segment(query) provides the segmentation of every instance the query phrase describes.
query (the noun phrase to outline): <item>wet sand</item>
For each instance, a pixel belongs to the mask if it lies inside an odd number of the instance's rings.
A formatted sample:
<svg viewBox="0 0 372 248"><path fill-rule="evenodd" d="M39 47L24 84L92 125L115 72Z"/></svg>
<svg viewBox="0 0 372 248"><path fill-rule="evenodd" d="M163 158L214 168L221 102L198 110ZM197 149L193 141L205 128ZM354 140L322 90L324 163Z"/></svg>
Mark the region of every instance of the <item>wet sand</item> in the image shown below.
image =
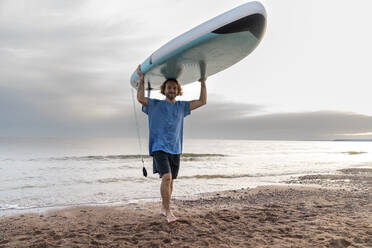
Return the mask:
<svg viewBox="0 0 372 248"><path fill-rule="evenodd" d="M305 176L288 181L286 186L270 186L206 194L190 199L173 200L173 210L180 220L172 224L167 224L165 218L159 214L160 202L133 204L121 206L89 207L78 207L49 212L42 214L31 214L12 216L0 219L0 247L372 247L372 169L346 169L334 174Z"/></svg>

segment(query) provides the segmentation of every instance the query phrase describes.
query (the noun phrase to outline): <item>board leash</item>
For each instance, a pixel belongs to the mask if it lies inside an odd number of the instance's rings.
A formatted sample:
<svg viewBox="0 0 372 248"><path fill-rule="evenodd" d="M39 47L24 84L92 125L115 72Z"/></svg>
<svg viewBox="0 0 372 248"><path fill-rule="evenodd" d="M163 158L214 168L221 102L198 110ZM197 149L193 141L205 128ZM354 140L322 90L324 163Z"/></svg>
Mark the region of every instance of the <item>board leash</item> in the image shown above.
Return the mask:
<svg viewBox="0 0 372 248"><path fill-rule="evenodd" d="M144 178L145 177L147 177L147 172L144 164L144 160L142 152L142 146L140 136L140 128L137 115L135 105L134 94L134 90L135 89L131 88L131 93L132 97L133 107L134 114L136 125L136 129L138 141L139 148L141 161L142 161L143 168L142 169Z"/></svg>

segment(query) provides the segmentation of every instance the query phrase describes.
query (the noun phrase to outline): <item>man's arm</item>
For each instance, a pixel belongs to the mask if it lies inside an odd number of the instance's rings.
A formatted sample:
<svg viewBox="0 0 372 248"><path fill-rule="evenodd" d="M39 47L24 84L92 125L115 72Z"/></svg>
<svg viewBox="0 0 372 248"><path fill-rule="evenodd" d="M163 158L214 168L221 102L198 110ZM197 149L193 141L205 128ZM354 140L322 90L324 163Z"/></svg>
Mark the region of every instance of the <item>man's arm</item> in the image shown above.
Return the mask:
<svg viewBox="0 0 372 248"><path fill-rule="evenodd" d="M190 111L198 108L206 104L207 102L206 82L207 78L202 78L200 81L201 85L200 94L199 100L196 100L190 101Z"/></svg>
<svg viewBox="0 0 372 248"><path fill-rule="evenodd" d="M140 65L139 65L137 69L137 73L140 79L139 84L137 91L137 98L138 102L140 102L143 106L147 106L148 102L147 98L145 97L144 82L144 75L141 70Z"/></svg>

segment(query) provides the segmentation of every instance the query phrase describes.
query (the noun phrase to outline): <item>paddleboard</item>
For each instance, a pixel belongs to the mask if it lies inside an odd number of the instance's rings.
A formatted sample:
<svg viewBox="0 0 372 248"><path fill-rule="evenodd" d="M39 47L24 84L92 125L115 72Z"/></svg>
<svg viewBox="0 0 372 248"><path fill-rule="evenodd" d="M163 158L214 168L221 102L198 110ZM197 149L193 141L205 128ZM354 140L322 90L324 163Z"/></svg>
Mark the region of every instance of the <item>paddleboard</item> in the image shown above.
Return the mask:
<svg viewBox="0 0 372 248"><path fill-rule="evenodd" d="M183 85L194 82L204 77L207 77L219 72L235 64L247 56L257 47L263 36L266 28L266 12L264 6L258 2L249 2L224 13L202 24L179 36L170 41L150 55L141 65L141 70L145 75L145 83L148 88L153 89L160 89L161 84L168 78L175 78ZM130 81L132 87L137 88L139 83L139 78L135 70Z"/></svg>

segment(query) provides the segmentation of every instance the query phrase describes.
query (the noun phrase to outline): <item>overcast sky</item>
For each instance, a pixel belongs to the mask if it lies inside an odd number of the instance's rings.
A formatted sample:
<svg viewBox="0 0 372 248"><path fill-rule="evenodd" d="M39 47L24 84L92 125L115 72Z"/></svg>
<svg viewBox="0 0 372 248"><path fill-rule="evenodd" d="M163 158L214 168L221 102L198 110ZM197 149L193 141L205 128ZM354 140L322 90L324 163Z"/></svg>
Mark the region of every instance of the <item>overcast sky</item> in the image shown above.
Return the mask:
<svg viewBox="0 0 372 248"><path fill-rule="evenodd" d="M135 137L135 125L129 79L136 66L162 45L171 39L215 16L246 2L242 1L188 0L173 1L169 0L115 1L0 0L0 136L55 136L78 137ZM267 30L263 40L255 51L239 63L209 78L207 82L209 104L195 111L185 120L185 138L202 138L321 140L344 138L372 138L372 77L371 68L372 48L371 14L372 4L371 0L326 0L299 1L295 0L262 0L268 14ZM199 82L184 87L184 100L197 99L199 92ZM136 108L143 135L147 132L146 118L140 111L140 106L136 102Z"/></svg>

